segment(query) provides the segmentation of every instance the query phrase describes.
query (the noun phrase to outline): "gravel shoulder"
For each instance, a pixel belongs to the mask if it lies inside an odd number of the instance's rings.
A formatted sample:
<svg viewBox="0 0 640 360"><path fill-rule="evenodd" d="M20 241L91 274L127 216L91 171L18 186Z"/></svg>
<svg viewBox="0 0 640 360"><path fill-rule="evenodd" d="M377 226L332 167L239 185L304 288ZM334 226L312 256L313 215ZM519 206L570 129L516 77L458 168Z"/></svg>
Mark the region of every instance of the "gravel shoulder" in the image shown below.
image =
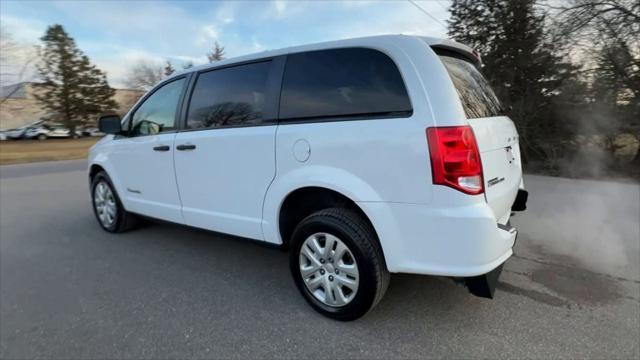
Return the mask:
<svg viewBox="0 0 640 360"><path fill-rule="evenodd" d="M34 140L14 140L0 141L0 165L29 163L77 159L85 159L88 153L88 149L100 139L98 138L82 138L80 139L62 139Z"/></svg>

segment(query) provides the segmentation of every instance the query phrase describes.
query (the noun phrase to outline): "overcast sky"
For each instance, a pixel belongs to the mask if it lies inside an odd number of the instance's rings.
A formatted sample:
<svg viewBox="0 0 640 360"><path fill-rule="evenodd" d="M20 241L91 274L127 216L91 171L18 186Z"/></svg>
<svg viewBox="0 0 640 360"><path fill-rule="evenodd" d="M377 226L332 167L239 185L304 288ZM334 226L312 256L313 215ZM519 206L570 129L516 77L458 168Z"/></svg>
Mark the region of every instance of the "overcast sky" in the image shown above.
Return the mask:
<svg viewBox="0 0 640 360"><path fill-rule="evenodd" d="M216 40L225 47L227 57L308 43L370 35L396 33L444 36L449 0L414 1L429 14L422 12L407 0L377 1L239 1L217 2L197 1L193 2L177 1L148 2L144 1L108 1L103 2L81 1L19 1L1 0L0 5L0 19L2 28L20 42L37 44L48 25L56 23L62 24L78 45L102 70L106 71L112 85L122 86L122 77L130 64L142 59L160 62L170 60L178 67L187 60L198 64L206 61L206 54Z"/></svg>

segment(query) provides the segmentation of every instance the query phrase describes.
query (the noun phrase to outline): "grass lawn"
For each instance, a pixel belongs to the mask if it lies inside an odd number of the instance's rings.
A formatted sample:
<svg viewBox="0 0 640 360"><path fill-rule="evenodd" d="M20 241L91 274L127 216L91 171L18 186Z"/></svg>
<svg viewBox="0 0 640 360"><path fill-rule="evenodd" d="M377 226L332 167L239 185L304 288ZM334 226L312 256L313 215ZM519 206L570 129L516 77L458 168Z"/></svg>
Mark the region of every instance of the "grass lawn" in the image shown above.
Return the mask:
<svg viewBox="0 0 640 360"><path fill-rule="evenodd" d="M51 139L39 141L40 140L14 140L0 141L0 165L25 163L45 161L62 160L79 159L87 157L88 149L100 139L98 138L85 138L83 139Z"/></svg>

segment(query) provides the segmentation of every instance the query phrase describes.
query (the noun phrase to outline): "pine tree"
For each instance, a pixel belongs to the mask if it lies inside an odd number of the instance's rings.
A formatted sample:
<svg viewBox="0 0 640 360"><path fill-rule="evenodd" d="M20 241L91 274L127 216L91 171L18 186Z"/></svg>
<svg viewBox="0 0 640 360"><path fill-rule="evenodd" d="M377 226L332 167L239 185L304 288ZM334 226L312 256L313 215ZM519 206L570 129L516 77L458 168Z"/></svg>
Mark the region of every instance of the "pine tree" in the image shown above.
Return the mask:
<svg viewBox="0 0 640 360"><path fill-rule="evenodd" d="M483 0L479 1L471 0L454 0L450 8L450 17L448 21L449 36L462 43L473 48L482 55L493 54L495 51L495 46L497 42L497 38L500 34L499 21L495 18L498 14L498 9L501 4L501 0Z"/></svg>
<svg viewBox="0 0 640 360"><path fill-rule="evenodd" d="M511 117L517 125L521 138L522 153L524 160L548 160L552 156L561 152L559 148L566 138L566 127L561 120L554 117L554 106L561 99L563 83L574 76L575 68L558 56L558 49L545 28L545 14L536 7L536 0L454 0L451 7L451 17L449 21L449 35L458 41L477 49L481 54L483 65L482 71L491 83L498 96L505 105L507 115Z"/></svg>
<svg viewBox="0 0 640 360"><path fill-rule="evenodd" d="M41 40L45 43L41 52L42 61L38 66L38 71L43 83L34 95L49 113L48 119L62 123L74 134L76 127L92 120L99 114L113 111L118 106L112 98L116 91L109 86L104 73L91 64L89 58L78 49L73 39L65 31L62 26L56 24L49 27Z"/></svg>
<svg viewBox="0 0 640 360"><path fill-rule="evenodd" d="M207 54L208 59L210 63L217 61L223 60L225 58L224 55L225 55L224 46L220 46L218 42L216 41L214 45L213 51Z"/></svg>
<svg viewBox="0 0 640 360"><path fill-rule="evenodd" d="M173 74L175 71L175 70L172 65L170 61L168 61L167 59L166 64L163 70L164 70L164 74L165 76L169 76Z"/></svg>

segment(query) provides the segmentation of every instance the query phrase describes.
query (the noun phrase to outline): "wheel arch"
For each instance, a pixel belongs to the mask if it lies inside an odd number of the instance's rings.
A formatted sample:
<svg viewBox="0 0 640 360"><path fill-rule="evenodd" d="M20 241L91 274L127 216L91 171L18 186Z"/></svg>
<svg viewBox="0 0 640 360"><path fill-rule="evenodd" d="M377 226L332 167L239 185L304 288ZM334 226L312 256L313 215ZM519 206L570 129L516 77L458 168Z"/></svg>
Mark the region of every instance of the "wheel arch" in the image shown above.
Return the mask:
<svg viewBox="0 0 640 360"><path fill-rule="evenodd" d="M287 237L282 235L290 233L283 222L284 232L281 232L281 217L291 202L305 194L312 194L316 198L322 198L319 194L325 194L330 201L324 200L326 205L338 205L351 207L367 218L368 222L373 223L370 214L361 205L368 201L381 201L379 194L367 183L357 176L343 169L320 165L296 168L276 177L267 190L263 204L263 214L262 227L264 240L274 244L285 244Z"/></svg>
<svg viewBox="0 0 640 360"><path fill-rule="evenodd" d="M106 172L106 171L101 165L97 164L92 164L89 169L89 181L91 182L95 176L96 175L100 172L102 171Z"/></svg>
<svg viewBox="0 0 640 360"><path fill-rule="evenodd" d="M334 189L320 186L303 186L295 189L289 192L283 199L278 211L277 223L278 234L282 242L282 247L288 249L291 235L298 223L311 214L324 209L331 208L346 208L354 211L362 217L371 227L375 235L375 239L382 252L384 259L384 250L379 235L371 219L360 205L348 196Z"/></svg>
<svg viewBox="0 0 640 360"><path fill-rule="evenodd" d="M122 195L127 195L122 190L121 191L122 187L115 173L107 162L92 162L89 166L88 175L88 179L89 183L90 191L93 191L92 186L95 176L101 172L104 172L108 178L116 194L122 205L125 210L131 208L127 198Z"/></svg>

